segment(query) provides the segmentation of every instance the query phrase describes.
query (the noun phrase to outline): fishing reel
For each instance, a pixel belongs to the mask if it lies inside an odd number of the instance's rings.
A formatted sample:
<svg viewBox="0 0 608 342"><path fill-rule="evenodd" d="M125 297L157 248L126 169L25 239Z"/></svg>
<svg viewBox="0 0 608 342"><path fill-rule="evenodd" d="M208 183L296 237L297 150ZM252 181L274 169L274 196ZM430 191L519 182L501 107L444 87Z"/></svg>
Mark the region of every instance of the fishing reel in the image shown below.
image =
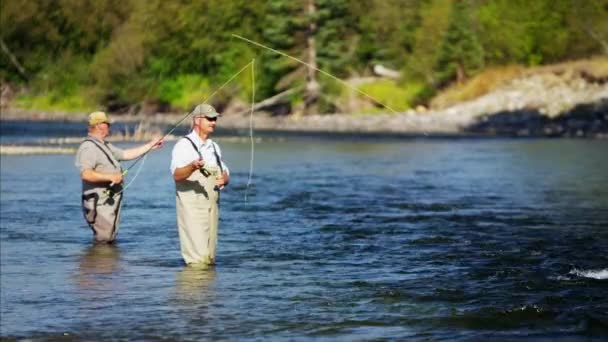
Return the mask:
<svg viewBox="0 0 608 342"><path fill-rule="evenodd" d="M214 166L207 167L203 166L200 170L201 173L206 177L215 176L213 177L217 177L222 174L221 173L220 169Z"/></svg>
<svg viewBox="0 0 608 342"><path fill-rule="evenodd" d="M107 205L114 205L116 200L115 195L120 192L118 192L112 187L108 187L102 191L103 199L105 199L101 202Z"/></svg>
<svg viewBox="0 0 608 342"><path fill-rule="evenodd" d="M106 189L101 192L106 196L112 198L116 193L112 187L110 187Z"/></svg>
<svg viewBox="0 0 608 342"><path fill-rule="evenodd" d="M102 193L106 196L110 198L114 198L113 197L117 192L115 189L116 184L112 182L108 186ZM125 176L126 176L129 170L128 169L124 171L122 173L123 178ZM119 192L118 190L118 193L122 192L122 186Z"/></svg>
<svg viewBox="0 0 608 342"><path fill-rule="evenodd" d="M107 188L102 191L103 195L109 197L107 198L113 199L114 195L115 195L122 192L122 187L116 184L112 183L110 183Z"/></svg>

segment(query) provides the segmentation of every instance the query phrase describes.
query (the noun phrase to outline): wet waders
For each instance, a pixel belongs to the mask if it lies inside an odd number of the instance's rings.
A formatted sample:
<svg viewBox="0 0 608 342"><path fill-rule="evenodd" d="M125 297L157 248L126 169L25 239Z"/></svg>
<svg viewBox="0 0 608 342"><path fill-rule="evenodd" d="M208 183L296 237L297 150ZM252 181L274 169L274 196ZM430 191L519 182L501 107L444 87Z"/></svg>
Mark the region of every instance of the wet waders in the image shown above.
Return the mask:
<svg viewBox="0 0 608 342"><path fill-rule="evenodd" d="M92 230L96 242L113 242L117 235L119 228L122 194L123 189L122 184L113 185L110 189L110 184L102 184L83 182L82 206L84 217ZM82 144L89 143L94 145L105 157L96 160L99 164L97 171L119 173L123 171L118 160L114 155L109 145L105 142L91 138L87 138Z"/></svg>
<svg viewBox="0 0 608 342"><path fill-rule="evenodd" d="M202 170L193 172L186 180L176 183L176 199L177 219L181 253L184 260L187 264L196 264L200 263L210 265L215 264L216 248L217 244L219 217L219 190L217 184L217 179L222 173L221 167L215 167L205 166ZM185 137L192 145L202 160L202 155L192 140ZM214 152L218 165L222 165L220 161L214 146Z"/></svg>

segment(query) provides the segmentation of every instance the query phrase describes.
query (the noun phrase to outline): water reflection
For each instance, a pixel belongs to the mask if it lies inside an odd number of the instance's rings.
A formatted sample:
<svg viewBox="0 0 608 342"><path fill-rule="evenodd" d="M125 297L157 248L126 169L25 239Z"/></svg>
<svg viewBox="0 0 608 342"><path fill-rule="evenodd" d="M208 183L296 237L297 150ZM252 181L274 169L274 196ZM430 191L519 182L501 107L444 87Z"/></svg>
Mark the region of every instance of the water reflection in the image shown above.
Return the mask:
<svg viewBox="0 0 608 342"><path fill-rule="evenodd" d="M176 293L179 301L186 303L197 304L207 302L212 295L212 285L216 277L216 272L214 267L204 266L186 266L177 274L176 281Z"/></svg>
<svg viewBox="0 0 608 342"><path fill-rule="evenodd" d="M111 287L111 279L108 277L120 270L120 256L121 252L118 246L114 244L94 244L87 249L80 259L76 281L77 285L82 289L87 290L98 290Z"/></svg>
<svg viewBox="0 0 608 342"><path fill-rule="evenodd" d="M74 168L70 156L1 156L2 192L0 196L0 328L2 336L36 340L75 336L88 340L263 340L382 340L425 336L431 341L459 335L463 340L484 340L498 335L512 341L526 333L541 340L599 339L606 334L606 281L600 278L608 266L605 250L608 245L608 142L540 140L427 141L388 143L385 150L361 141L352 145L365 151L360 154L328 141L265 143L256 146L255 195L244 201L250 153L248 144L227 144L225 151L237 176L222 202L221 261L213 270L184 267L179 257L173 197L167 195L175 188L165 169L172 147L150 154L135 184L125 211L128 226L119 235L119 246L89 245L90 232L83 228L79 208L58 197L53 185L62 182L64 194L79 194L78 182L65 180ZM47 182L30 182L38 176L40 163L53 166L45 173ZM307 150L304 161L298 150ZM149 183L155 191L144 191Z"/></svg>

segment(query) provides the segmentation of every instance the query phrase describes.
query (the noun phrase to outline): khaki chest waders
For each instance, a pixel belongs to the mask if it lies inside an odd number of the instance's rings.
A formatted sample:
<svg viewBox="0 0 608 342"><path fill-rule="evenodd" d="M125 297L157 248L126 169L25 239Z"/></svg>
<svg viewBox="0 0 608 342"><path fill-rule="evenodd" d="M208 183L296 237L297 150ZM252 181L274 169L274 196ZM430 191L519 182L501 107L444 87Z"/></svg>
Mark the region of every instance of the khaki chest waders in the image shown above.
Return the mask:
<svg viewBox="0 0 608 342"><path fill-rule="evenodd" d="M200 263L211 265L215 263L219 217L219 191L217 185L217 178L220 174L219 169L204 169L205 173L198 171L193 172L189 178L181 182L176 182L176 202L177 220L181 254L186 264L195 264Z"/></svg>

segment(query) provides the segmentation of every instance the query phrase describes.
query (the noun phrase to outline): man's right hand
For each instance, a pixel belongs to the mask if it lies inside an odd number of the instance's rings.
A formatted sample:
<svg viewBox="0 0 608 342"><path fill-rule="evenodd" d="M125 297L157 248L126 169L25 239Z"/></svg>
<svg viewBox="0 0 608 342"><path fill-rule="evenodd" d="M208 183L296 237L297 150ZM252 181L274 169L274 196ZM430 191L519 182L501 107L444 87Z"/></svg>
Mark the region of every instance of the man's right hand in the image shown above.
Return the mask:
<svg viewBox="0 0 608 342"><path fill-rule="evenodd" d="M173 177L176 182L181 182L186 180L191 175L195 172L203 167L204 163L203 159L197 159L181 167L176 168L173 173Z"/></svg>
<svg viewBox="0 0 608 342"><path fill-rule="evenodd" d="M204 160L200 159L196 160L195 160L190 163L192 169L195 170L201 169L204 165Z"/></svg>
<svg viewBox="0 0 608 342"><path fill-rule="evenodd" d="M111 184L118 184L122 183L123 179L123 177L122 173L117 173L119 174L111 174L110 177Z"/></svg>

